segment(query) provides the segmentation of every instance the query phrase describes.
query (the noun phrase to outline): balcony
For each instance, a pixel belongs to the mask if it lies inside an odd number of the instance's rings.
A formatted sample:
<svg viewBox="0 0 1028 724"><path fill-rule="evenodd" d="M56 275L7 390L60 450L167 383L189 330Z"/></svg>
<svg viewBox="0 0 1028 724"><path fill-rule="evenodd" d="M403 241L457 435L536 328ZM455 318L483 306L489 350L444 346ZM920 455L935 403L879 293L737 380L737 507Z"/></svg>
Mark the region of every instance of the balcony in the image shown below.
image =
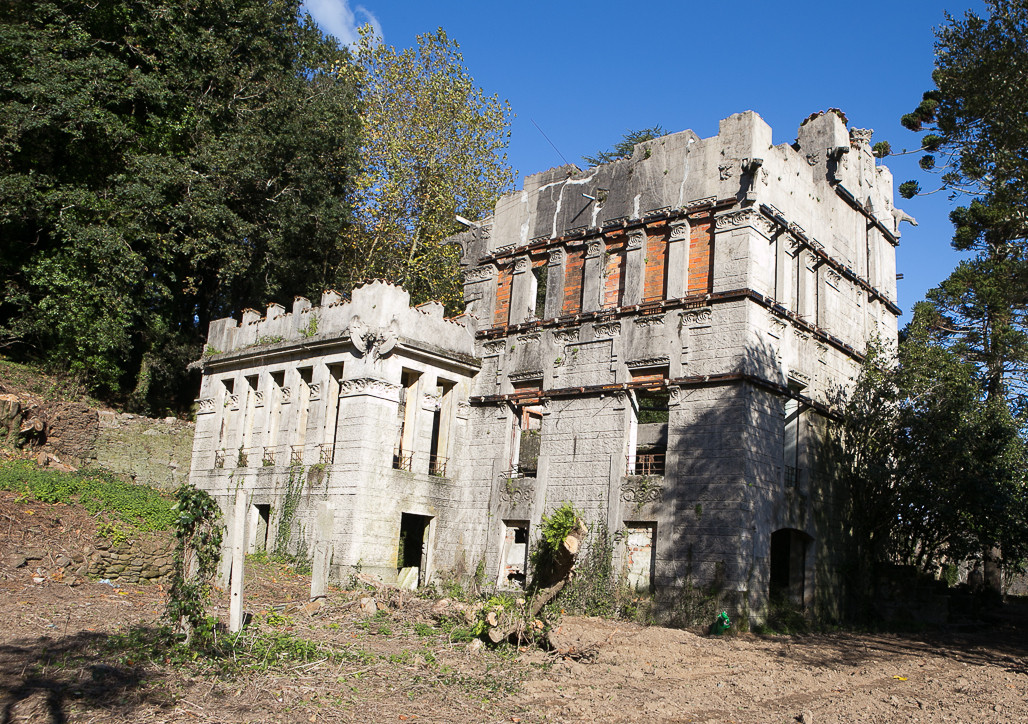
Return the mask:
<svg viewBox="0 0 1028 724"><path fill-rule="evenodd" d="M664 476L665 472L666 453L650 453L644 454L629 455L627 458L626 475Z"/></svg>

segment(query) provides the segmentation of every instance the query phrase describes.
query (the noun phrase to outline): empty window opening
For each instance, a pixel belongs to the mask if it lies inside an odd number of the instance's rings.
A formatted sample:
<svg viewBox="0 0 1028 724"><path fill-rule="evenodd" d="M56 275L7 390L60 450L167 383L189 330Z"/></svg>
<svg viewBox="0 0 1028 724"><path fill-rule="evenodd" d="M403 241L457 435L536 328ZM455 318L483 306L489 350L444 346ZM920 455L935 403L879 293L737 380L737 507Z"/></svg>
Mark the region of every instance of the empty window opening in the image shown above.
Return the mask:
<svg viewBox="0 0 1028 724"><path fill-rule="evenodd" d="M328 364L328 375L324 392L322 396L325 400L325 417L322 434L320 453L318 459L320 463L335 463L335 452L338 430L341 384L343 377L343 364Z"/></svg>
<svg viewBox="0 0 1028 724"><path fill-rule="evenodd" d="M770 554L769 597L773 603L787 603L803 608L806 583L805 569L808 547L811 539L803 532L793 529L783 529L774 532L771 537Z"/></svg>
<svg viewBox="0 0 1028 724"><path fill-rule="evenodd" d="M248 467L250 449L252 445L254 422L256 411L259 380L259 375L244 376L246 397L245 404L245 411L237 463L239 467Z"/></svg>
<svg viewBox="0 0 1028 724"><path fill-rule="evenodd" d="M299 384L297 390L297 403L296 424L290 457L290 464L304 464L304 449L306 442L311 392L311 385L313 377L313 369L308 367L298 369Z"/></svg>
<svg viewBox="0 0 1028 724"><path fill-rule="evenodd" d="M547 289L548 273L548 265L544 265L533 268L533 273L535 280L534 315L535 319L543 319L545 316L545 309Z"/></svg>
<svg viewBox="0 0 1028 724"><path fill-rule="evenodd" d="M414 588L423 584L427 554L428 529L432 517L407 513L402 513L400 527L397 556L398 584L403 588Z"/></svg>
<svg viewBox="0 0 1028 724"><path fill-rule="evenodd" d="M511 468L519 477L536 478L538 468L538 459L541 445L542 405L529 405L516 408L517 414L514 429L515 438L512 443L513 458Z"/></svg>
<svg viewBox="0 0 1028 724"><path fill-rule="evenodd" d="M456 383L440 380L438 388L439 408L434 411L429 460L429 474L440 477L447 477L448 453L454 412L453 397Z"/></svg>
<svg viewBox="0 0 1028 724"><path fill-rule="evenodd" d="M226 394L231 395L234 393L234 384L235 380L231 378L222 379L222 383L224 387Z"/></svg>
<svg viewBox="0 0 1028 724"><path fill-rule="evenodd" d="M418 402L419 384L421 373L403 368L401 376L401 387L398 408L398 437L394 449L393 468L410 471L413 467L413 456L415 445L416 421Z"/></svg>
<svg viewBox="0 0 1028 724"><path fill-rule="evenodd" d="M784 402L783 417L783 450L784 482L788 485L795 485L798 481L799 455L799 436L800 420L802 412L800 402L794 398L789 398ZM790 385L790 390L798 394L801 388L795 385Z"/></svg>
<svg viewBox="0 0 1028 724"><path fill-rule="evenodd" d="M655 546L656 538L655 534L656 524L649 522L626 522L626 534L624 538L624 570L626 583L634 592L647 593L652 591L655 568Z"/></svg>
<svg viewBox="0 0 1028 724"><path fill-rule="evenodd" d="M636 390L634 398L632 428L629 435L628 475L664 475L665 471L668 431L670 393L666 389Z"/></svg>
<svg viewBox="0 0 1028 724"><path fill-rule="evenodd" d="M271 508L270 504L257 504L251 506L250 515L251 529L250 538L250 544L247 552L250 553L267 550L268 534L270 526Z"/></svg>
<svg viewBox="0 0 1028 724"><path fill-rule="evenodd" d="M498 584L500 588L517 589L524 589L527 581L528 541L529 523L525 521L504 521L504 541L501 556L501 568Z"/></svg>

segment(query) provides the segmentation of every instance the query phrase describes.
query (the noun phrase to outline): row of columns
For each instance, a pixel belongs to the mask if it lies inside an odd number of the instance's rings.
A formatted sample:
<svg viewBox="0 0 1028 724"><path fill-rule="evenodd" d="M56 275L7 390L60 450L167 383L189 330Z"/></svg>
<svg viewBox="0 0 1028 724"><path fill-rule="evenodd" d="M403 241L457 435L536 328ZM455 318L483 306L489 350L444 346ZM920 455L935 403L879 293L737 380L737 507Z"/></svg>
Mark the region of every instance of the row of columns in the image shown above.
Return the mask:
<svg viewBox="0 0 1028 724"><path fill-rule="evenodd" d="M626 240L622 273L625 277L623 294L617 306L631 306L644 302L648 251L653 243L644 229L637 229L629 232ZM671 225L667 245L666 282L667 298L685 297L688 289L691 227L686 219ZM583 263L581 289L581 312L589 312L603 309L605 290L606 243L603 239L588 242ZM535 319L535 302L538 283L530 259L527 254L515 259L512 280L509 324L518 324ZM550 250L550 258L546 265L547 284L543 318L554 318L562 315L567 277L567 251L561 247ZM494 280L492 292L494 299L496 293Z"/></svg>

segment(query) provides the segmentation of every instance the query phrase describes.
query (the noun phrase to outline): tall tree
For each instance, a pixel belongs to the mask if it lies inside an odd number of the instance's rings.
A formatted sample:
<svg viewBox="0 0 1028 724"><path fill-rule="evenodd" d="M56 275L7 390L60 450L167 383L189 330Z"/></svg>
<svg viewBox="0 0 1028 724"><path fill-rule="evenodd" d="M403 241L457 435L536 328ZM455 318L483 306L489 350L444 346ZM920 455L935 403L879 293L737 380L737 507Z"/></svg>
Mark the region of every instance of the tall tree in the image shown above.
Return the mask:
<svg viewBox="0 0 1028 724"><path fill-rule="evenodd" d="M1025 491L1025 446L1019 425L1002 399L987 400L975 367L952 348L937 309L929 302L920 302L895 354L872 347L846 403L843 418L825 449L826 461L837 473L848 491L846 511L854 541L854 570L859 574L855 592L871 592L879 565L897 562L912 565L929 574L938 574L941 565L980 561L983 552L1002 546L1007 568L1020 569L1028 552L1028 529L1024 524L1028 503Z"/></svg>
<svg viewBox="0 0 1028 724"><path fill-rule="evenodd" d="M339 240L350 219L348 204L356 163L355 89L339 69L350 61L348 54L299 12L299 0L101 0L89 3L80 0L12 1L0 21L0 285L0 341L22 356L38 356L84 376L95 390L131 393L129 400L145 411L179 406L192 397L194 383L184 378L184 363L197 356L208 320L274 298L315 293L329 284L346 251Z"/></svg>
<svg viewBox="0 0 1028 724"><path fill-rule="evenodd" d="M926 133L921 140L925 154L920 161L922 169L940 174L943 189L973 197L969 204L950 214L956 230L952 243L957 250L974 252L974 258L961 264L948 279L928 295L941 314L939 323L954 351L975 365L989 405L1002 404L1023 415L1025 408L1025 372L1028 367L1028 329L1025 324L1028 305L1028 85L1028 3L1023 0L986 0L987 13L984 17L969 11L961 19L947 14L945 24L936 31L936 65L932 76L936 87L923 94L920 104L901 120L909 130ZM989 584L998 589L1000 578L993 563L999 551L991 550L984 554ZM910 198L921 190L916 180L901 184L900 193Z"/></svg>
<svg viewBox="0 0 1028 724"><path fill-rule="evenodd" d="M474 220L491 211L498 194L512 186L514 175L505 158L511 112L508 102L484 94L464 68L458 44L442 30L418 36L416 47L399 51L380 42L369 25L361 28L355 55L354 80L361 89L362 170L358 180L358 217L361 227L349 237L357 262L340 269L339 285L348 288L365 279L380 275L403 284L416 302L437 298L452 310L463 310L456 247L441 244L444 239L462 228L456 220L457 215Z"/></svg>

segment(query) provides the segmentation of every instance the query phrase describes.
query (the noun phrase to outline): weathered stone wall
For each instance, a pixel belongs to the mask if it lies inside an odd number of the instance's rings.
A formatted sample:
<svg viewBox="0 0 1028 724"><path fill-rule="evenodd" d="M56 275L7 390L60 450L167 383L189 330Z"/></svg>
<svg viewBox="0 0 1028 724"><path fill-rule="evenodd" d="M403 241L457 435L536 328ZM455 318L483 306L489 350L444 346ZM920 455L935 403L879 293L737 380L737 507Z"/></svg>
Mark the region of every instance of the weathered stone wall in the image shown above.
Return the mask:
<svg viewBox="0 0 1028 724"><path fill-rule="evenodd" d="M81 556L76 555L72 558L78 566L76 574L80 575L129 583L164 579L172 573L173 561L173 540L169 534L147 534L116 544L100 538L91 546L85 548Z"/></svg>
<svg viewBox="0 0 1028 724"><path fill-rule="evenodd" d="M154 419L135 415L101 411L99 416L97 436L84 459L134 481L167 491L173 490L187 481L192 452L194 424L174 418Z"/></svg>

